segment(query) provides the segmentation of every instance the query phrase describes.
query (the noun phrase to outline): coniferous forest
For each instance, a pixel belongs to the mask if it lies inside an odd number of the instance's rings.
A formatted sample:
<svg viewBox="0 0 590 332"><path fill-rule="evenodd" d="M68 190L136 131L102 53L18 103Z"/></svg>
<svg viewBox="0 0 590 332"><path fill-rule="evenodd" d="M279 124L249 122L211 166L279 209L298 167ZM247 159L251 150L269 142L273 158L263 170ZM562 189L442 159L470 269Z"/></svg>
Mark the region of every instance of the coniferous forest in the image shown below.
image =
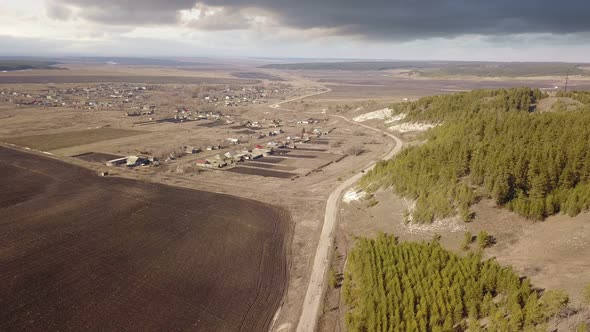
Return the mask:
<svg viewBox="0 0 590 332"><path fill-rule="evenodd" d="M548 292L540 297L527 280L519 278L509 267L503 267L493 260L482 260L480 255L472 254L461 256L447 251L436 241L419 243L411 242L397 243L393 236L381 234L375 239L358 239L349 255L343 285L343 297L349 308L346 317L347 328L351 331L476 331L484 330L495 331L513 331L542 329L556 303L554 293Z"/></svg>
<svg viewBox="0 0 590 332"><path fill-rule="evenodd" d="M544 92L527 88L480 90L456 94L427 97L414 102L407 102L393 105L394 114L407 114L406 121L440 124L424 134L425 143L404 150L394 159L378 163L374 169L366 174L360 184L369 190L391 186L400 194L415 200L416 205L411 214L411 220L418 222L431 222L435 219L458 215L467 222L471 217L470 206L480 197L492 197L498 204L530 219L541 219L560 212L573 216L590 207L590 92L557 93L559 100L548 110L540 111L537 104L543 99L549 97ZM565 106L561 99L568 100L569 104Z"/></svg>

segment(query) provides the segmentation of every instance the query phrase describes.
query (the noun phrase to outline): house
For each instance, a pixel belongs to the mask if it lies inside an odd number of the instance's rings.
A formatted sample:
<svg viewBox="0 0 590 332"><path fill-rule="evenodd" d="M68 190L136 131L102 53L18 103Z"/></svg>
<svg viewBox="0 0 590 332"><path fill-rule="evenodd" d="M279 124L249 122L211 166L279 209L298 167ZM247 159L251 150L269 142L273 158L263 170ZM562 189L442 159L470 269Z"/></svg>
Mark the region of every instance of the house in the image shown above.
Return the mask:
<svg viewBox="0 0 590 332"><path fill-rule="evenodd" d="M127 167L133 167L143 165L145 165L149 163L149 159L145 157L139 156L128 156L127 159L126 163Z"/></svg>
<svg viewBox="0 0 590 332"><path fill-rule="evenodd" d="M212 163L205 159L197 159L196 161L196 165L202 167L206 167L210 168L213 167Z"/></svg>
<svg viewBox="0 0 590 332"><path fill-rule="evenodd" d="M235 151L229 151L224 154L224 156L227 158L232 160L230 161L236 162L243 161L244 157L243 153Z"/></svg>
<svg viewBox="0 0 590 332"><path fill-rule="evenodd" d="M219 168L221 168L227 166L228 163L226 158L224 157L222 157L218 154L211 158L207 159L208 162L211 163L212 167Z"/></svg>
<svg viewBox="0 0 590 332"><path fill-rule="evenodd" d="M240 140L236 138L230 138L226 139L231 143L229 144L237 145L235 144L240 144Z"/></svg>
<svg viewBox="0 0 590 332"><path fill-rule="evenodd" d="M259 154L263 156L270 156L272 153L272 149L266 148L262 148L264 149L253 149L252 153L255 154Z"/></svg>
<svg viewBox="0 0 590 332"><path fill-rule="evenodd" d="M190 147L192 146L187 146L185 150L186 153L189 154L193 154L201 152L201 149L200 148Z"/></svg>
<svg viewBox="0 0 590 332"><path fill-rule="evenodd" d="M263 154L259 152L257 150L250 152L248 158L249 159L253 160L258 159L263 157Z"/></svg>

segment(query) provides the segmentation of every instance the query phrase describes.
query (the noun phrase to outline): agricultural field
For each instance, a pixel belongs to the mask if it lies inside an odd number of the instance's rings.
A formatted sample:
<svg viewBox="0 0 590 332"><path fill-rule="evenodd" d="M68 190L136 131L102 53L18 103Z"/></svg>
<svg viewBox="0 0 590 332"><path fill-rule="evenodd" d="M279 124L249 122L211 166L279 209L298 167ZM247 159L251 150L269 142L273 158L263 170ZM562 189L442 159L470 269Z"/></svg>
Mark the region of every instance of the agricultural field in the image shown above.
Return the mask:
<svg viewBox="0 0 590 332"><path fill-rule="evenodd" d="M564 76L568 73L574 75L586 75L590 73L585 69L584 64L548 62L489 62L467 61L349 61L347 62L317 62L273 64L265 65L261 68L268 68L288 70L316 71L329 70L346 72L347 71L355 72L372 71L380 72L385 71L398 70L411 72L417 75L423 75L428 77L466 75L481 77L518 77L541 76L560 75Z"/></svg>
<svg viewBox="0 0 590 332"><path fill-rule="evenodd" d="M0 74L0 84L48 84L52 83L57 84L80 83L120 82L131 83L138 83L177 84L253 84L260 83L260 80L250 79L204 77L179 76L159 76L141 75L129 76L107 75L98 75L94 76L88 75L15 75Z"/></svg>
<svg viewBox="0 0 590 332"><path fill-rule="evenodd" d="M0 330L80 330L89 327L99 330L191 330L214 331L241 330L267 330L286 289L287 271L287 250L290 239L290 218L288 212L255 201L223 195L119 178L104 178L96 176L94 172L53 159L0 147L0 262L3 267L0 277Z"/></svg>
<svg viewBox="0 0 590 332"><path fill-rule="evenodd" d="M104 128L91 129L79 131L73 131L56 133L2 138L3 141L20 146L27 147L43 151L48 151L92 143L126 137L145 134L145 132L134 130L130 130L102 127Z"/></svg>

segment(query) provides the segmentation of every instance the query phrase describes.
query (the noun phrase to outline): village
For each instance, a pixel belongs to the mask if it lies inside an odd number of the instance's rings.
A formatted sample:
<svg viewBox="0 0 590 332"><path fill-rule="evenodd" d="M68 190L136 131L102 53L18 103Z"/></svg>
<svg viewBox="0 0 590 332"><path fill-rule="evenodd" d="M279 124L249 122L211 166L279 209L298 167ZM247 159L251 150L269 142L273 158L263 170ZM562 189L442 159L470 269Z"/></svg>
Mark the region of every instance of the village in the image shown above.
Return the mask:
<svg viewBox="0 0 590 332"><path fill-rule="evenodd" d="M290 95L297 90L288 85L280 83L250 86L231 85L201 85L194 88L183 86L179 94L178 87L168 85L150 84L117 83L105 84L101 83L85 86L49 85L41 87L18 87L0 88L0 105L13 105L19 107L70 107L81 110L91 110L104 111L117 110L124 111L128 116L147 115L153 115L156 110L169 111L173 110L174 106L168 99L161 96L175 96L174 101L182 101L187 106L192 105L202 107L208 110L214 108L225 108L261 104L267 104L269 99L275 99ZM172 89L176 92L171 94Z"/></svg>
<svg viewBox="0 0 590 332"><path fill-rule="evenodd" d="M112 157L103 163L108 167L133 169L139 167L145 167L156 168L162 165L178 164L175 170L182 170L184 174L188 168L197 173L203 170L230 170L238 166L253 169L264 168L264 176L283 178L287 173L283 174L279 172L296 169L277 165L281 161L290 157L304 158L316 158L317 154L327 150L319 149L317 145L324 145L330 130L324 131L319 128L314 128L307 133L304 128L300 133L292 134L287 134L281 127L280 121L274 120L248 122L242 126L247 128L260 129L272 127L268 132L262 131L256 134L257 144L248 139L243 140L235 137L229 137L219 141L219 143L205 146L182 145L156 155L147 150L140 154L129 155L123 157L99 153L87 152L71 156L89 161L102 161L106 157ZM314 119L305 119L297 121L289 121L293 124L310 123L318 124L325 121ZM101 175L108 175L109 170L101 171ZM288 155L292 151L298 151L298 155ZM215 119L220 114L214 114L210 119ZM268 171L268 169L276 169L276 172ZM199 169L194 169L189 166L195 166ZM96 159L97 155L104 157Z"/></svg>

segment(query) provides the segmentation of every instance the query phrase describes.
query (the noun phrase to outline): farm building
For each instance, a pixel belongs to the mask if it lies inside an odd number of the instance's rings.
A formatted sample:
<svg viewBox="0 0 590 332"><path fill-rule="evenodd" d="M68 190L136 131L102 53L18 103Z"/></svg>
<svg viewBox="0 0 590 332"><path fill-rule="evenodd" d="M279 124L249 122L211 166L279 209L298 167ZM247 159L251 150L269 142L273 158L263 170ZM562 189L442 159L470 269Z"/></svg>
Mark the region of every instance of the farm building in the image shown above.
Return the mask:
<svg viewBox="0 0 590 332"><path fill-rule="evenodd" d="M106 164L108 166L115 166L122 165L127 163L127 157L121 157L123 158L119 158L107 161Z"/></svg>
<svg viewBox="0 0 590 332"><path fill-rule="evenodd" d="M139 156L128 156L126 162L127 167L132 167L145 165L149 164L149 160L147 157Z"/></svg>

